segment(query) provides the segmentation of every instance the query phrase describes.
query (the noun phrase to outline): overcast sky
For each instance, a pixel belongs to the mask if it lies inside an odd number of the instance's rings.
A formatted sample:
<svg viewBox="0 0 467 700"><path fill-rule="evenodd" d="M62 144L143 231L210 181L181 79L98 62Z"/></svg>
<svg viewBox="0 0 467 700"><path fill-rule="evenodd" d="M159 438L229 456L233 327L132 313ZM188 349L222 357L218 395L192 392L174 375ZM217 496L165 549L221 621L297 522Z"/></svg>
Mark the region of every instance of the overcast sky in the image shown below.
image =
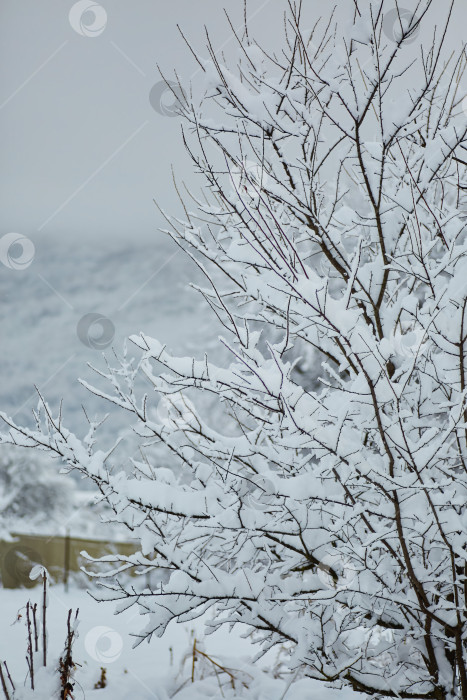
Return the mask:
<svg viewBox="0 0 467 700"><path fill-rule="evenodd" d="M243 3L239 0L177 0L173 3L152 0L109 0L99 5L88 2L95 9L82 12L86 5L62 0L0 0L1 13L0 22L0 130L1 134L0 199L3 232L18 231L37 240L45 234L135 237L154 231L159 221L153 202L154 196L169 209L176 206L170 172L172 162L187 178L189 167L180 142L180 119L161 115L152 108L148 97L153 85L161 80L156 65L170 76L176 67L183 81L197 80L197 67L177 31L177 22L200 49L204 49L204 24L209 25L216 50L232 48L231 34L222 10L225 5L237 25L241 24ZM280 33L280 22L274 22L273 6L279 7L277 0L249 0L248 11L253 23L264 36L264 28ZM69 11L75 4L75 14L69 17Z"/></svg>
<svg viewBox="0 0 467 700"><path fill-rule="evenodd" d="M236 48L222 9L227 8L235 26L242 24L243 4L242 0L176 0L168 3L155 0L103 0L100 5L90 0L0 0L0 119L1 147L0 184L1 232L18 231L39 241L40 235L133 237L155 231L159 221L152 199L156 197L169 211L176 207L170 172L171 163L187 179L191 167L182 150L179 118L159 115L149 103L150 88L160 80L157 63L169 76L176 67L184 83L198 80L197 67L176 30L179 23L200 50L204 49L204 25L209 28L217 53ZM287 3L276 0L247 0L253 35L277 45L282 32L281 13ZM467 20L466 4L459 1L449 46L459 45ZM311 16L318 16L324 3L308 0L304 3ZM353 5L349 0L339 0L340 14ZM436 0L435 7L443 12L447 4Z"/></svg>

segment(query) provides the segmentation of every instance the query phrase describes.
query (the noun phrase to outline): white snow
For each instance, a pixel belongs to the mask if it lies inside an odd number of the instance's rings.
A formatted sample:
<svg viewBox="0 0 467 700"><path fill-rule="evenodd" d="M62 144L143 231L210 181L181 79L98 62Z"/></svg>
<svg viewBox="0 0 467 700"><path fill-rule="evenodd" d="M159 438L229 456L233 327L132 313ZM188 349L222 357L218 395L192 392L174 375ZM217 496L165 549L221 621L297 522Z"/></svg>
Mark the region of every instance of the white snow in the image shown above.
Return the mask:
<svg viewBox="0 0 467 700"><path fill-rule="evenodd" d="M72 655L76 665L74 697L101 700L167 700L175 696L179 700L214 700L242 698L256 700L355 700L364 697L359 694L326 688L323 684L307 679L294 680L294 673L282 679L273 678L268 668L276 657L270 654L257 664L250 663L254 650L249 641L241 638L239 631L220 630L205 638L202 618L189 623L172 623L163 638L155 638L134 648L131 633L142 627L144 620L133 608L115 616L113 603L97 603L83 589L71 588L67 593L60 584L50 588L47 621L49 646L47 669L41 668L41 652L35 653L35 693L30 690L25 661L26 640L25 605L28 599L38 603L38 616L40 620L41 587L14 590L0 589L0 660L6 660L17 689L15 700L48 700L58 696L58 660L64 649L67 612L79 608L77 634ZM215 661L233 670L235 690L231 688L227 674L221 674L222 693L211 662L200 655L195 674L196 682L191 682L194 638L198 647ZM100 676L102 666L106 668L107 688L93 689ZM249 688L242 687L241 680L248 681Z"/></svg>

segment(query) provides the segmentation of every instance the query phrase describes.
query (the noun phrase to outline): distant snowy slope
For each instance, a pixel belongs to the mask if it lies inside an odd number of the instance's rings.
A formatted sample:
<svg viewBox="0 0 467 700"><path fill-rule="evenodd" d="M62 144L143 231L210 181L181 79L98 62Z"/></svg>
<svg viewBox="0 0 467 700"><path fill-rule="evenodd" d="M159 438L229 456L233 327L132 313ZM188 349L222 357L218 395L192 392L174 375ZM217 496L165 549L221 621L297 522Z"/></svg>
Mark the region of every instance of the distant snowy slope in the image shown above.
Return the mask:
<svg viewBox="0 0 467 700"><path fill-rule="evenodd" d="M85 429L85 420L81 405L85 406L90 415L112 412L112 407L91 395L76 381L79 376L93 383L94 374L85 364L89 362L102 367L102 352L86 345L98 344L99 333L104 332L104 352L110 356L113 348L120 355L125 337L142 331L159 339L181 353L199 353L208 341L207 333L215 333L212 316L201 302L199 295L187 287L197 273L194 266L173 243L157 232L152 240L114 241L70 242L65 235L60 240L34 238L35 258L25 270L13 270L0 263L0 350L1 356L0 409L14 416L18 422L32 419L31 409L37 406L36 384L54 408L63 397L65 421L70 429L78 431ZM120 425L118 411L101 431L114 434ZM104 315L104 326L90 324L92 313ZM106 345L114 329L115 333L112 343ZM78 332L78 322L85 317Z"/></svg>

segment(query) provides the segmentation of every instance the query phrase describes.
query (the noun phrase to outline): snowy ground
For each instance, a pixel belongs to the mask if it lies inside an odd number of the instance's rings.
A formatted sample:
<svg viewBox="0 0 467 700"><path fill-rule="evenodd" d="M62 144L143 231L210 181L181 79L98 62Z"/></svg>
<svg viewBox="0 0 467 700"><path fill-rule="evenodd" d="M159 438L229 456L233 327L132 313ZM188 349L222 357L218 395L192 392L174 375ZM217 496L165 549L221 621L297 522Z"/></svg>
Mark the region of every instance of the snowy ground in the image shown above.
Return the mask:
<svg viewBox="0 0 467 700"><path fill-rule="evenodd" d="M25 644L26 635L24 606L28 598L33 602L40 602L40 588L25 590L0 590L0 659L6 659L13 679L17 687L15 698L44 700L59 696L57 665L65 640L67 610L79 608L78 637L75 641L73 659L79 664L73 693L75 700L131 700L167 700L174 697L178 700L197 700L229 698L247 698L251 700L357 700L365 696L342 691L327 689L320 684L307 680L296 681L289 688L286 680L274 679L262 670L273 658L265 659L255 667L248 663L254 652L249 641L241 638L238 631L219 631L203 639L202 621L170 625L163 639L155 639L134 649L129 632L140 630L144 623L132 609L115 617L112 603L97 603L83 590L71 589L67 594L60 585L50 588L48 615L49 659L46 670L40 668L40 653L36 655L36 692L32 694L26 677ZM235 690L228 686L226 674L220 674L219 681L213 673L213 664L202 657L197 664L195 684L191 683L193 641L195 636L202 650L218 662L234 670ZM107 686L102 689L93 689L100 676L102 666L106 668ZM246 680L250 688L242 688L240 679ZM198 677L204 673L209 675L203 679ZM18 611L23 615L17 621Z"/></svg>

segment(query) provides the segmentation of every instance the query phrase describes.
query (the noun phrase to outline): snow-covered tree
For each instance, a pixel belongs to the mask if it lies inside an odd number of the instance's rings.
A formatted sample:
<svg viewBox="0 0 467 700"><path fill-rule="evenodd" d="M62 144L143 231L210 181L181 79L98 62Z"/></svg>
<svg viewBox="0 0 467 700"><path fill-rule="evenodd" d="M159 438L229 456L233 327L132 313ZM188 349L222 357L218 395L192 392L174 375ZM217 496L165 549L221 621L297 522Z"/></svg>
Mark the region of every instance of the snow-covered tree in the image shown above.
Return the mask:
<svg viewBox="0 0 467 700"><path fill-rule="evenodd" d="M131 338L141 353L135 360L126 352L120 362L99 374L111 387L91 389L126 411L143 444L159 441L178 459L179 475L144 458L132 459L133 473L108 469L110 453L97 450L94 424L83 441L71 434L43 400L34 431L3 417L9 428L3 440L50 450L94 481L113 509L114 516L140 537L142 550L134 558L115 557L119 568L160 569L160 584L143 592L111 585L102 596L140 605L149 620L141 638L162 634L170 620L187 620L211 610L210 628L237 623L257 632L262 651L287 643L289 666L309 676L374 695L407 698L467 698L466 600L467 340L467 253L463 198L466 181L467 122L461 83L466 58L445 45L452 5L428 42L433 2L420 0L411 13L386 0L353 0L305 32L301 4L287 4L284 47L260 47L248 31L236 33L239 60L229 68L210 48L207 60L193 52L203 74L204 100L191 100L192 91L180 85L180 109L187 124L186 141L196 169L205 180L204 196L187 205L185 220L169 218L173 240L196 260L208 283L200 291L223 326L221 341L231 360L217 366L210 357L176 357L161 341L142 335ZM200 406L205 395L217 402L217 422L206 419ZM144 375L155 390L143 396L133 388L137 376Z"/></svg>
<svg viewBox="0 0 467 700"><path fill-rule="evenodd" d="M56 465L49 457L24 449L12 448L3 444L0 449L0 523L3 530L14 530L27 525L30 530L46 525L50 527L66 520L76 507L76 486L72 478L58 475Z"/></svg>

